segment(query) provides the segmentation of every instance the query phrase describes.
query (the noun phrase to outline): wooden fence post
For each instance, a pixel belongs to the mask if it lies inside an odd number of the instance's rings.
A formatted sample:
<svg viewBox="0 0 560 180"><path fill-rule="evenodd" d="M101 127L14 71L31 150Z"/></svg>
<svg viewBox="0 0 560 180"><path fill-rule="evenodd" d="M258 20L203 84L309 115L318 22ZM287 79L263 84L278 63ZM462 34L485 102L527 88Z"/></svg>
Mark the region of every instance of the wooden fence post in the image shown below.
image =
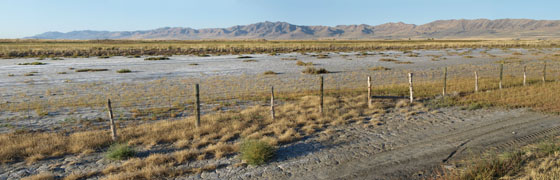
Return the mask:
<svg viewBox="0 0 560 180"><path fill-rule="evenodd" d="M474 73L475 77L475 92L478 92L479 86L478 78L478 74L476 70Z"/></svg>
<svg viewBox="0 0 560 180"><path fill-rule="evenodd" d="M546 67L547 65L546 61L544 62L543 71L542 80L544 84L546 81Z"/></svg>
<svg viewBox="0 0 560 180"><path fill-rule="evenodd" d="M111 136L113 141L117 141L117 134L114 119L111 103L111 101L109 98L107 101L108 116L109 115L110 122Z"/></svg>
<svg viewBox="0 0 560 180"><path fill-rule="evenodd" d="M367 81L368 87L368 100L367 98L368 103L368 107L371 108L372 106L372 87L371 80L371 76L368 76L368 83Z"/></svg>
<svg viewBox="0 0 560 180"><path fill-rule="evenodd" d="M523 71L523 86L526 86L526 66L524 66Z"/></svg>
<svg viewBox="0 0 560 180"><path fill-rule="evenodd" d="M443 86L443 94L442 92L443 98L446 94L446 90L447 80L447 67L444 67L444 71Z"/></svg>
<svg viewBox="0 0 560 180"><path fill-rule="evenodd" d="M323 113L324 111L324 103L323 105L324 99L324 80L323 76L320 76L320 113Z"/></svg>
<svg viewBox="0 0 560 180"><path fill-rule="evenodd" d="M413 97L413 73L408 73L409 84L410 96L410 103L413 103L414 98Z"/></svg>
<svg viewBox="0 0 560 180"><path fill-rule="evenodd" d="M199 88L199 84L196 84L195 87L195 108L196 118L195 125L197 128L200 127L200 99Z"/></svg>
<svg viewBox="0 0 560 180"><path fill-rule="evenodd" d="M499 89L502 89L503 73L503 64L500 64L500 70L499 79L500 77L499 84Z"/></svg>
<svg viewBox="0 0 560 180"><path fill-rule="evenodd" d="M275 109L274 94L274 88L275 87L271 86L271 101L270 99L271 103L270 101L271 105L271 116L274 121L275 118L275 111L274 107Z"/></svg>

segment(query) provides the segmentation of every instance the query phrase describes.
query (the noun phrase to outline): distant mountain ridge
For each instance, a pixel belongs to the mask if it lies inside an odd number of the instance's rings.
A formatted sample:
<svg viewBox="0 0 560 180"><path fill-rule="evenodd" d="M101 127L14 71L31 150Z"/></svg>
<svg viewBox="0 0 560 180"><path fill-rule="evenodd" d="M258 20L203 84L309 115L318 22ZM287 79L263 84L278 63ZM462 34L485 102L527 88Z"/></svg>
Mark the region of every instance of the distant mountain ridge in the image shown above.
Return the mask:
<svg viewBox="0 0 560 180"><path fill-rule="evenodd" d="M48 32L29 37L26 39L77 39L81 40L90 39L160 39L171 40L224 39L283 39L287 40L294 39L374 39L439 38L443 39L464 38L530 38L534 39L543 38L560 38L560 20L505 19L490 20L486 19L476 19L472 20L461 19L457 20L438 20L422 25L408 24L400 22L396 23L387 23L375 26L363 24L357 25L317 26L296 25L284 22L262 22L246 25L239 25L226 28L211 28L199 29L176 27L169 27L140 31L95 31L87 30L64 33L58 32Z"/></svg>

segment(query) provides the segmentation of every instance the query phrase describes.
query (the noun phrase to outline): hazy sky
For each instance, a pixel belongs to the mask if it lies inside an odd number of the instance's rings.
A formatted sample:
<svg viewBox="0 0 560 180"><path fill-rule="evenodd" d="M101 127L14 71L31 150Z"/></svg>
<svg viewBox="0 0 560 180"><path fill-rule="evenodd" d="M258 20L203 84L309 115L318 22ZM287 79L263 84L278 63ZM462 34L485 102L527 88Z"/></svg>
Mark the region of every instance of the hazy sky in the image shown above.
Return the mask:
<svg viewBox="0 0 560 180"><path fill-rule="evenodd" d="M553 20L560 19L560 0L413 0L388 0L382 1L366 0L214 0L62 0L0 0L0 38L20 38L48 31L55 31L66 32L76 30L108 30L112 31L135 30L145 30L163 27L185 27L200 28L227 27L235 25L241 25L264 21L283 21L300 25L317 25L364 24L376 25L388 22L401 22L417 24L421 24L440 19L468 19L485 18L489 19L512 18L546 19Z"/></svg>

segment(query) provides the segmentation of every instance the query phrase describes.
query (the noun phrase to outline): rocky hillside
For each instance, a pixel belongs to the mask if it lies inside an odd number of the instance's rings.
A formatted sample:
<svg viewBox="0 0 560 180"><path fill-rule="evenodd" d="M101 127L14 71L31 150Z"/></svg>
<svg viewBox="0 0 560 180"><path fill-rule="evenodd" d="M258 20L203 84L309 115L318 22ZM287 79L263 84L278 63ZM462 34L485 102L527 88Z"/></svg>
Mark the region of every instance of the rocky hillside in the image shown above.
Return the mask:
<svg viewBox="0 0 560 180"><path fill-rule="evenodd" d="M139 31L120 31L116 32L104 31L74 31L66 33L56 32L49 32L33 36L27 38L38 39L176 39L181 40L204 39L373 39L442 38L452 39L455 38L524 38L537 39L541 38L546 39L560 37L560 20L503 19L493 20L484 19L468 20L463 19L459 20L440 20L421 25L408 24L400 22L398 23L388 23L374 26L362 24L360 25L340 25L332 27L328 26L312 26L296 25L284 22L263 22L247 25L240 25L227 28L215 28L199 29L175 27L172 28L168 27L151 30Z"/></svg>

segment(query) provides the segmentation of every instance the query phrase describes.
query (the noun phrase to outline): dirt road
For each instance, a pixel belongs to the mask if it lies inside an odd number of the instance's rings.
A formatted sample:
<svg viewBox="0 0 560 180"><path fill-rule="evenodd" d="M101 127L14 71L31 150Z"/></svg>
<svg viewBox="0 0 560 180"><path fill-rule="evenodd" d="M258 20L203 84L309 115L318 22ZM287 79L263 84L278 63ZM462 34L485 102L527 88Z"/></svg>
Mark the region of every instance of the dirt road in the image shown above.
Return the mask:
<svg viewBox="0 0 560 180"><path fill-rule="evenodd" d="M251 167L239 169L235 171L227 170L218 170L214 173L206 174L206 177L213 177L237 179L257 178L261 179L422 179L432 168L450 164L456 159L494 148L503 149L513 148L560 132L560 117L532 112L523 109L511 110L478 110L472 111L449 108L436 113L428 113L420 114L411 119L404 118L398 113L389 113L380 127L369 128L354 124L337 128L336 132L330 135L324 134L281 148L277 161L266 166L257 168Z"/></svg>

